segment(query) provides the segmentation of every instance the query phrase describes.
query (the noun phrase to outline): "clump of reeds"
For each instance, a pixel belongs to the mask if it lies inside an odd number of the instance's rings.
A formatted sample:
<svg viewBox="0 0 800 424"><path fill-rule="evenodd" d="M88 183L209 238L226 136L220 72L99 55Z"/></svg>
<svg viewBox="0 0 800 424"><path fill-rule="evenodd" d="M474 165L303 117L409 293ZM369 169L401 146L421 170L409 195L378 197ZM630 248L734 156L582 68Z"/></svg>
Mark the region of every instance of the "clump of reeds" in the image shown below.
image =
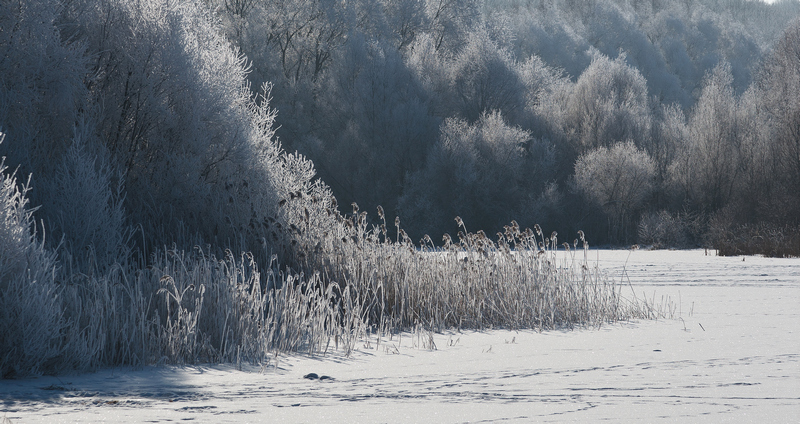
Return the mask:
<svg viewBox="0 0 800 424"><path fill-rule="evenodd" d="M482 231L470 233L460 218L455 218L460 230L456 240L445 234L442 247L437 247L427 234L418 244L413 243L400 226L399 219L395 219L396 239L389 238L383 211L379 208L380 225L368 226L366 213L355 209L353 215L345 219L346 232L335 247L309 266L324 268L326 277L358 292L371 327L396 331L411 329L420 324L437 331L452 328L532 328L541 330L578 325L593 325L633 318L650 318L654 311L621 297L621 288L588 263L587 255L588 245L582 232L573 243L559 243L556 232L548 236L537 226L523 230L514 221L493 240Z"/></svg>
<svg viewBox="0 0 800 424"><path fill-rule="evenodd" d="M88 332L95 334L91 339L104 341L98 348L92 365L123 364L224 362L233 363L249 362L263 365L280 352L303 352L314 355L336 347L349 354L366 331L362 318L362 306L356 294L333 283L324 284L317 273L311 276L278 271L276 259L263 271L259 270L251 254L245 252L238 257L228 250L222 260L198 247L191 251L165 249L155 253L149 266L144 269L118 267L102 277L93 277L77 286L85 295L75 297L75 302L83 302L83 308L94 312L82 317Z"/></svg>

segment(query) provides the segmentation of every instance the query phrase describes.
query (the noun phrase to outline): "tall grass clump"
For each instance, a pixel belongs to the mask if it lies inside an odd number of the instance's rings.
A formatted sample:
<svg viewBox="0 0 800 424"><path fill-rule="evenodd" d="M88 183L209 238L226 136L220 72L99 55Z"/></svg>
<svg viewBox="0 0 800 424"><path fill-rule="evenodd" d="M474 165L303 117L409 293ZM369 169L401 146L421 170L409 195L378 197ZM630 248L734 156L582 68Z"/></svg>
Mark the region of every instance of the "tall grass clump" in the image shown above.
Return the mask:
<svg viewBox="0 0 800 424"><path fill-rule="evenodd" d="M547 237L538 226L522 230L514 221L493 241L482 231L470 234L460 218L455 218L461 229L456 241L446 234L443 239L444 245L438 248L427 234L419 244L414 244L399 225L399 218L395 221L397 236L393 241L389 236L383 211L379 208L380 225L369 227L366 213L355 211L354 215L343 219L343 234L335 248L322 258L323 263L308 264L324 269L329 278L356 291L363 303L370 328L397 331L410 329L420 325L438 331L450 328L533 328L541 330L580 325L594 325L634 318L650 318L654 316L652 310L622 297L622 288L603 275L596 266L590 266L587 256L588 246L582 231L573 243L559 243L555 232Z"/></svg>
<svg viewBox="0 0 800 424"><path fill-rule="evenodd" d="M280 352L304 352L312 355L327 351L331 344L342 345L346 352L353 351L355 340L365 332L362 324L360 302L348 291L343 291L335 284L324 285L317 274L308 276L278 270L276 258L263 273L259 270L252 254L246 253L237 258L230 250L226 251L224 259L218 259L196 247L192 252L168 250L156 255L158 259L153 266L153 277L159 276L154 316L158 321L158 330L162 359L170 363L197 362L238 362L245 360L262 364L268 362L270 355Z"/></svg>

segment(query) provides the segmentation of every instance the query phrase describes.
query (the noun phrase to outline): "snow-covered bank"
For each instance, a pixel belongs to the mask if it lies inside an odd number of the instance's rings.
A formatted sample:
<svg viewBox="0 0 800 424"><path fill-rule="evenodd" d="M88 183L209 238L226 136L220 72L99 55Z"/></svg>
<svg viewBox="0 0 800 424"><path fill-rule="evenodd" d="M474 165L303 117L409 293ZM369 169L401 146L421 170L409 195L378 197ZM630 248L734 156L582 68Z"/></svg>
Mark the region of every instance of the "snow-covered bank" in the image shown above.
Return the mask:
<svg viewBox="0 0 800 424"><path fill-rule="evenodd" d="M622 293L672 298L679 318L672 320L626 323L595 329L544 332L494 330L482 333L433 334L434 350L426 333L363 342L351 358L282 357L263 371L246 367L241 372L233 366L155 367L139 370L117 369L79 376L0 381L0 415L15 423L92 422L162 422L191 420L202 422L532 422L596 421L633 422L790 422L800 415L800 259L780 259L706 256L704 251L599 251L590 251L590 260L598 259L601 268L631 284ZM334 378L323 381L302 378L311 372Z"/></svg>

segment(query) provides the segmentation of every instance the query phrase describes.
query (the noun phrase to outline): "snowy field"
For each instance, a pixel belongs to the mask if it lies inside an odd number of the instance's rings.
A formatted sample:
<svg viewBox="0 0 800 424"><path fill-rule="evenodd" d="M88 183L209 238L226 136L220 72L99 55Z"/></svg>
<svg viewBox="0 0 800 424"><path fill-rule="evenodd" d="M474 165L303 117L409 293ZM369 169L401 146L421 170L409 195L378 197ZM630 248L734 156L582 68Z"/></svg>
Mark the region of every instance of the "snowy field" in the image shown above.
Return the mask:
<svg viewBox="0 0 800 424"><path fill-rule="evenodd" d="M392 422L707 422L796 422L800 416L800 259L706 256L704 251L590 251L590 258L626 285L623 293L660 300L669 296L675 305L676 319L625 323L594 329L543 332L500 330L433 335L434 350L426 333L363 342L352 357L282 357L265 369L232 366L154 367L143 369L110 369L87 375L0 381L0 423L154 422L307 422L311 423ZM324 380L304 379L309 372L332 377Z"/></svg>

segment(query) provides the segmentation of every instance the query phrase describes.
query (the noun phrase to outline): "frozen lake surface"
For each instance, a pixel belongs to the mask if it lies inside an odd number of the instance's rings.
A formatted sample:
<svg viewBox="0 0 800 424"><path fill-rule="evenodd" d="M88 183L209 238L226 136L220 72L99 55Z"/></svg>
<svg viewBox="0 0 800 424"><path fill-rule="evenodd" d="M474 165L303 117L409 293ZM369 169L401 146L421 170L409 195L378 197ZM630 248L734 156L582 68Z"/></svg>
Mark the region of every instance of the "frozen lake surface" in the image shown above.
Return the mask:
<svg viewBox="0 0 800 424"><path fill-rule="evenodd" d="M674 303L676 319L622 323L595 329L543 332L498 330L433 335L434 350L426 333L364 342L350 359L333 354L322 358L282 357L266 369L228 366L150 367L143 369L111 369L84 375L7 381L0 380L0 422L22 423L93 422L298 422L321 423L382 422L628 422L795 422L800 416L800 259L707 256L705 251L590 251L588 257L613 277L625 283L624 295L660 299L669 297ZM302 378L310 372L333 377L322 381Z"/></svg>

